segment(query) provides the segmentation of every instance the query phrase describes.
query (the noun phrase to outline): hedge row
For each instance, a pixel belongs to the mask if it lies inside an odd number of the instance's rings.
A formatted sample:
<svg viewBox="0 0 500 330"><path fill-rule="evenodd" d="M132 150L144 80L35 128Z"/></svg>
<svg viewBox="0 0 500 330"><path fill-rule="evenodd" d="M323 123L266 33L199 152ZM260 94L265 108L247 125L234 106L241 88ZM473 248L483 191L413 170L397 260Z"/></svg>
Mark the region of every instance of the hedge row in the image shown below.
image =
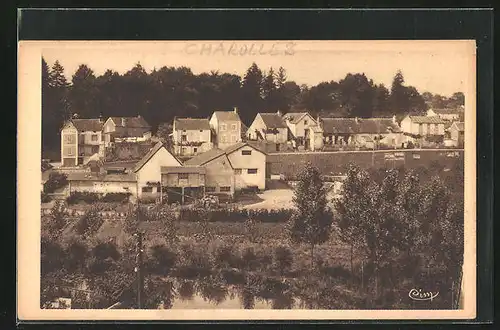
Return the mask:
<svg viewBox="0 0 500 330"><path fill-rule="evenodd" d="M249 219L251 219L257 222L266 223L284 223L289 219L293 211L290 209L278 209L274 210L260 209L256 210L234 209L225 209L211 210L209 211L205 209L180 209L179 220L181 221L198 222L202 221L215 222L220 222L243 223Z"/></svg>
<svg viewBox="0 0 500 330"><path fill-rule="evenodd" d="M109 203L127 203L132 193L113 193L101 194L89 192L72 192L69 197L66 198L66 200L69 205L76 204L80 202L84 202L85 203L90 204L98 202Z"/></svg>

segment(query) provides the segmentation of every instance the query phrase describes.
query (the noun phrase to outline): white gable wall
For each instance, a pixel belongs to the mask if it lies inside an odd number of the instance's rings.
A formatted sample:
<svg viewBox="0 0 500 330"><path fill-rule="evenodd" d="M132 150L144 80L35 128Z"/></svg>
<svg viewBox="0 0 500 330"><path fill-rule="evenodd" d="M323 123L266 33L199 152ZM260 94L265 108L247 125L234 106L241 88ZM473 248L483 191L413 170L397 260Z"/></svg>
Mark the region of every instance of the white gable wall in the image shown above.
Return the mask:
<svg viewBox="0 0 500 330"><path fill-rule="evenodd" d="M142 188L147 186L147 182L161 182L161 166L183 166L166 148L162 147L152 156L140 170L136 172L137 177L138 193L140 197L142 194ZM152 193L155 194L158 192L154 186Z"/></svg>

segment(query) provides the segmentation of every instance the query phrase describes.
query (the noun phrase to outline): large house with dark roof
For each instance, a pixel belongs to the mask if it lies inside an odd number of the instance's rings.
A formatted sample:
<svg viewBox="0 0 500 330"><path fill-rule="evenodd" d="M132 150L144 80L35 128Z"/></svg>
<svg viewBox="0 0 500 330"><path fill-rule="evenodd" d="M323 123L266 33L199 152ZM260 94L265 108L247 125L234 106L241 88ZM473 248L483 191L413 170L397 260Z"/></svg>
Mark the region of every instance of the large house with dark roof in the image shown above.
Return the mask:
<svg viewBox="0 0 500 330"><path fill-rule="evenodd" d="M214 111L209 122L215 138L212 142L214 142L214 147L221 149L223 149L231 145L242 141L242 123L240 118L236 107L233 111Z"/></svg>
<svg viewBox="0 0 500 330"><path fill-rule="evenodd" d="M460 119L460 115L461 109L445 108L440 109L436 108L432 108L427 111L427 116L437 116L444 120L451 121L457 121Z"/></svg>
<svg viewBox="0 0 500 330"><path fill-rule="evenodd" d="M390 118L319 118L319 127L321 128L324 138L324 147L338 147L349 146L362 147L371 149L382 146L391 147L399 147L403 142L403 138L402 131L397 122L395 117Z"/></svg>
<svg viewBox="0 0 500 330"><path fill-rule="evenodd" d="M258 113L246 133L247 138L250 140L261 141L265 141L272 142L278 144L286 143L288 139L288 129L287 125L279 113Z"/></svg>
<svg viewBox="0 0 500 330"><path fill-rule="evenodd" d="M149 140L151 137L151 126L147 123L143 117L140 115L136 117L110 117L104 122L103 129L105 144L107 146L114 142L140 142Z"/></svg>
<svg viewBox="0 0 500 330"><path fill-rule="evenodd" d="M172 138L174 147L174 154L181 156L191 156L207 151L213 147L212 140L212 135L209 120L204 118L174 118Z"/></svg>
<svg viewBox="0 0 500 330"><path fill-rule="evenodd" d="M66 122L61 131L61 162L63 167L75 167L86 163L90 157L96 154L104 158L105 148L102 132L104 121L101 119L78 119L74 118Z"/></svg>

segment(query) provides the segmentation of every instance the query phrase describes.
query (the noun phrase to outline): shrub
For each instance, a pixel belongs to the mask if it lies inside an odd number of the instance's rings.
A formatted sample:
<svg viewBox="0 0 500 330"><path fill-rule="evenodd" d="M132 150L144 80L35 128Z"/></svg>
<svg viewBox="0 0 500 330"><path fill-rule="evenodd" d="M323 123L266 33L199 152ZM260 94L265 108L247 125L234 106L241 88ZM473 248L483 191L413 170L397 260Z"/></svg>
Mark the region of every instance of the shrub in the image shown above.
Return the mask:
<svg viewBox="0 0 500 330"><path fill-rule="evenodd" d="M54 191L67 185L67 175L63 173L60 173L54 172L49 174L49 179L45 182L44 187L44 192L49 193L53 193Z"/></svg>
<svg viewBox="0 0 500 330"><path fill-rule="evenodd" d="M407 144L406 148L408 149L412 149L416 147L415 146L413 142L411 141L410 140Z"/></svg>
<svg viewBox="0 0 500 330"><path fill-rule="evenodd" d="M110 258L116 261L120 259L120 254L115 244L111 242L98 242L100 243L96 244L92 250L93 255L98 259L103 260Z"/></svg>
<svg viewBox="0 0 500 330"><path fill-rule="evenodd" d="M41 192L41 203L48 203L52 201L52 199L47 193L43 192Z"/></svg>
<svg viewBox="0 0 500 330"><path fill-rule="evenodd" d="M246 280L245 273L239 270L233 269L223 269L221 273L222 277L226 284L231 285L245 284Z"/></svg>
<svg viewBox="0 0 500 330"><path fill-rule="evenodd" d="M176 253L172 251L164 245L157 244L150 248L151 258L150 267L153 272L163 275L167 275L171 269L175 266L177 259Z"/></svg>
<svg viewBox="0 0 500 330"><path fill-rule="evenodd" d="M254 270L258 268L259 266L259 259L256 253L255 252L254 248L250 247L246 248L245 248L242 254L242 260L244 267L250 270Z"/></svg>
<svg viewBox="0 0 500 330"><path fill-rule="evenodd" d="M83 238L89 238L94 236L100 228L104 222L104 220L101 215L99 211L96 207L92 207L92 208L85 212L76 224L75 229L78 234L83 236Z"/></svg>
<svg viewBox="0 0 500 330"><path fill-rule="evenodd" d="M280 246L275 249L275 259L276 267L280 270L281 274L285 273L288 269L289 270L292 265L293 261L293 257L292 253L290 249L282 246Z"/></svg>
<svg viewBox="0 0 500 330"><path fill-rule="evenodd" d="M83 202L88 204L92 204L98 202L100 198L100 195L96 193L88 192L72 192L69 197L66 198L67 203L71 205L76 204L80 202Z"/></svg>
<svg viewBox="0 0 500 330"><path fill-rule="evenodd" d="M131 194L131 193L126 192L128 193L108 193L101 198L100 200L101 202L112 203L114 202L119 203L127 203Z"/></svg>
<svg viewBox="0 0 500 330"><path fill-rule="evenodd" d="M147 196L143 196L138 199L140 204L153 204L157 202L157 198L155 197Z"/></svg>
<svg viewBox="0 0 500 330"><path fill-rule="evenodd" d="M224 267L230 267L237 268L241 266L241 261L240 257L233 252L234 248L230 246L219 246L215 252L215 260L218 264L219 266Z"/></svg>

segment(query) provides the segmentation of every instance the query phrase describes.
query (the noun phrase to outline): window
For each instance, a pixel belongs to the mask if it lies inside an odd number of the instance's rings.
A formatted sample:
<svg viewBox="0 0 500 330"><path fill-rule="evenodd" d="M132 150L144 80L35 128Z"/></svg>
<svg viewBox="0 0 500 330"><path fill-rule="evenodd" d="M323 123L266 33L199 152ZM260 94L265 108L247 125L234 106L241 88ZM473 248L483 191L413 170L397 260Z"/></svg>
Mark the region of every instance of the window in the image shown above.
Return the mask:
<svg viewBox="0 0 500 330"><path fill-rule="evenodd" d="M226 141L227 143L227 137L224 135L222 135L221 138L221 142L225 143Z"/></svg>
<svg viewBox="0 0 500 330"><path fill-rule="evenodd" d="M236 124L232 124L231 127L233 131L236 131L237 129L237 125Z"/></svg>
<svg viewBox="0 0 500 330"><path fill-rule="evenodd" d="M208 186L206 187L205 188L205 192L215 192L216 189L214 188L216 187Z"/></svg>
<svg viewBox="0 0 500 330"><path fill-rule="evenodd" d="M304 120L304 125L307 125L308 124L308 120Z"/></svg>
<svg viewBox="0 0 500 330"><path fill-rule="evenodd" d="M198 131L202 133L203 133L203 130Z"/></svg>
<svg viewBox="0 0 500 330"><path fill-rule="evenodd" d="M227 130L226 129L226 124L221 124L220 130L223 131Z"/></svg>
<svg viewBox="0 0 500 330"><path fill-rule="evenodd" d="M427 124L427 134L431 134L431 124Z"/></svg>
<svg viewBox="0 0 500 330"><path fill-rule="evenodd" d="M93 154L99 153L99 146L92 146L91 151L92 155Z"/></svg>
<svg viewBox="0 0 500 330"><path fill-rule="evenodd" d="M75 135L71 134L64 134L64 143L69 144L74 144L75 142Z"/></svg>
<svg viewBox="0 0 500 330"><path fill-rule="evenodd" d="M142 187L141 191L143 192L141 193L152 193L153 191L153 187Z"/></svg>
<svg viewBox="0 0 500 330"><path fill-rule="evenodd" d="M419 124L419 134L422 135L423 133L423 125L421 124Z"/></svg>
<svg viewBox="0 0 500 330"><path fill-rule="evenodd" d="M75 151L75 147L64 147L64 155L69 156L75 156L76 152Z"/></svg>
<svg viewBox="0 0 500 330"><path fill-rule="evenodd" d="M237 139L235 135L232 135L231 138L231 142L235 143Z"/></svg>
<svg viewBox="0 0 500 330"><path fill-rule="evenodd" d="M92 134L91 137L91 141L95 142L98 141L98 135L96 134Z"/></svg>
<svg viewBox="0 0 500 330"><path fill-rule="evenodd" d="M186 152L186 148L182 147L184 148L181 148L181 154L183 154L183 156Z"/></svg>
<svg viewBox="0 0 500 330"><path fill-rule="evenodd" d="M259 169L248 169L247 172L247 174L257 174L258 170Z"/></svg>
<svg viewBox="0 0 500 330"><path fill-rule="evenodd" d="M234 174L239 175L243 174L242 173L242 169L234 169Z"/></svg>
<svg viewBox="0 0 500 330"><path fill-rule="evenodd" d="M251 155L252 151L251 153L251 150L242 150L242 155Z"/></svg>
<svg viewBox="0 0 500 330"><path fill-rule="evenodd" d="M197 149L195 146L193 149L193 153L197 153Z"/></svg>
<svg viewBox="0 0 500 330"><path fill-rule="evenodd" d="M189 174L187 173L179 173L178 175L178 179L181 180L187 180L189 178Z"/></svg>
<svg viewBox="0 0 500 330"><path fill-rule="evenodd" d="M187 135L182 135L181 137L181 141L187 141Z"/></svg>
<svg viewBox="0 0 500 330"><path fill-rule="evenodd" d="M231 187L229 186L221 186L220 188L220 192L229 192L231 191Z"/></svg>

